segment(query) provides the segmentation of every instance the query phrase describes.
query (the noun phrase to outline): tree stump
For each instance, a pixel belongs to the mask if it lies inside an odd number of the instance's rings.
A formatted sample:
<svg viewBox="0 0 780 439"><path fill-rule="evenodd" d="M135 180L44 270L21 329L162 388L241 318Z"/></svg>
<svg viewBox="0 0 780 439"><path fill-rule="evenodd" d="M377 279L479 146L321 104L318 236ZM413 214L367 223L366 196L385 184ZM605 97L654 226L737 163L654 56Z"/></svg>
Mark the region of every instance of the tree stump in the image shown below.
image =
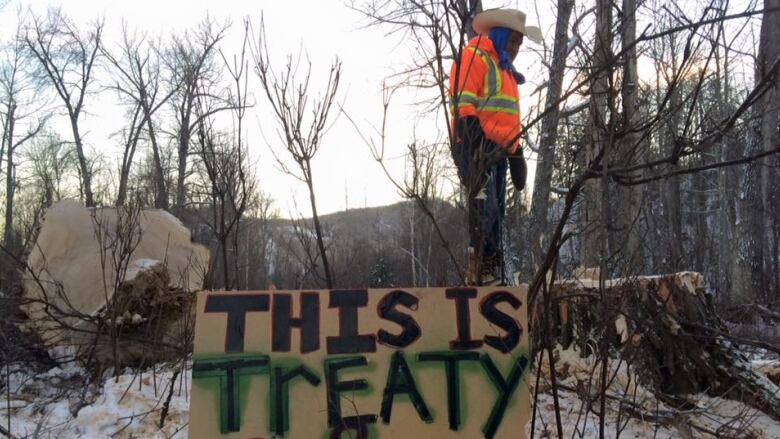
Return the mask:
<svg viewBox="0 0 780 439"><path fill-rule="evenodd" d="M601 287L596 279L582 279L555 283L551 292L551 316L552 338L565 349L574 345L584 357L594 352L604 336L610 337L610 355L632 359L634 369L643 385L654 390L659 397L678 403L685 400L684 395L704 392L713 396L722 396L742 401L780 421L780 388L766 377L753 371L749 361L736 342L728 336L728 328L720 318L710 296L705 292L703 278L700 273L684 272L668 275L605 281Z"/></svg>

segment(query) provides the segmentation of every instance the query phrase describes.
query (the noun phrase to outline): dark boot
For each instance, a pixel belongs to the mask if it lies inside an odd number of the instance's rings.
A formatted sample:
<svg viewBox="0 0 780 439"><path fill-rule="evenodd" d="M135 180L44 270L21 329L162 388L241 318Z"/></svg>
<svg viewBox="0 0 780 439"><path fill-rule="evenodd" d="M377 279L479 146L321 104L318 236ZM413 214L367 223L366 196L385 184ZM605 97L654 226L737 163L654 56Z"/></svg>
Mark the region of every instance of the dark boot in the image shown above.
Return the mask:
<svg viewBox="0 0 780 439"><path fill-rule="evenodd" d="M499 255L493 255L495 256L483 257L482 264L480 272L481 276L481 286L500 286L504 284L502 277L501 278L500 266L498 262L499 258Z"/></svg>
<svg viewBox="0 0 780 439"><path fill-rule="evenodd" d="M467 286L475 286L479 285L479 278L478 263L476 251L475 247L468 247L468 266L467 271L466 282Z"/></svg>

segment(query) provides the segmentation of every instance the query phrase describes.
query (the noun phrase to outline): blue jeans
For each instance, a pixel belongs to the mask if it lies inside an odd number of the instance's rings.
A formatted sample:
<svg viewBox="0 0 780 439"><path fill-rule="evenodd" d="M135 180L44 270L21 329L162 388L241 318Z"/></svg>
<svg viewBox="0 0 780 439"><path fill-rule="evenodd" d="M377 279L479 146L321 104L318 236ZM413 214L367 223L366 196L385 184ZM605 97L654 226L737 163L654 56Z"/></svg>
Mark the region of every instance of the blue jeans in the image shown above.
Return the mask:
<svg viewBox="0 0 780 439"><path fill-rule="evenodd" d="M487 171L477 176L471 175L474 170L474 163L476 148L467 142L457 143L452 151L461 184L467 189L474 185L478 188L473 192L477 193L484 189L484 199L479 198L474 200L473 208L478 218L478 224L469 224L469 245L474 248L482 247L482 257L494 257L502 248L502 226L506 208L505 202L506 186L507 159L503 157L488 166ZM488 152L501 147L489 141L484 145L477 145L481 148L484 147ZM480 236L483 240L480 247Z"/></svg>

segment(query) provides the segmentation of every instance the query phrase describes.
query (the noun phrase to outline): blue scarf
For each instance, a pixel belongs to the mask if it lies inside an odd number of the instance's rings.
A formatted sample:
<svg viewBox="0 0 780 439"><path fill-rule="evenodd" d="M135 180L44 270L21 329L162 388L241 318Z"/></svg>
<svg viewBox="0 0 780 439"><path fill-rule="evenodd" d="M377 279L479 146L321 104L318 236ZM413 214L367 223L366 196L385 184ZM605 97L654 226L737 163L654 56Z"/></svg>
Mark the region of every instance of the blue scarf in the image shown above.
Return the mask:
<svg viewBox="0 0 780 439"><path fill-rule="evenodd" d="M514 67L508 53L506 51L506 47L510 35L512 31L510 29L502 27L493 27L489 32L489 39L491 40L496 51L499 55L499 67L503 70L510 72L514 77L519 85L525 83L525 79L523 75L518 72Z"/></svg>

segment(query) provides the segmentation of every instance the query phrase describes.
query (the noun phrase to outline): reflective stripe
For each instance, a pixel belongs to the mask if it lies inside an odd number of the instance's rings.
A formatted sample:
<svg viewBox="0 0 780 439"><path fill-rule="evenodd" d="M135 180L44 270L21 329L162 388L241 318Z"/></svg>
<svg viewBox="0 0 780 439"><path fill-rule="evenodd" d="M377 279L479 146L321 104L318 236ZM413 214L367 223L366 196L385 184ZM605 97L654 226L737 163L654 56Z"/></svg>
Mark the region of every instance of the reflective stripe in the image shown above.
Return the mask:
<svg viewBox="0 0 780 439"><path fill-rule="evenodd" d="M482 59L488 70L485 78L483 91L484 97L480 97L473 93L463 90L460 94L457 105L458 109L466 107L473 106L479 111L487 111L515 115L519 115L518 99L516 97L502 94L502 77L500 69L497 63L486 53L477 47L469 47L466 49L470 50ZM454 102L450 102L451 111L455 110Z"/></svg>
<svg viewBox="0 0 780 439"><path fill-rule="evenodd" d="M475 46L468 49L471 50L481 58L488 68L488 73L485 80L485 98L480 99L470 93L469 100L460 99L465 104L474 105L480 110L496 111L514 114L520 114L517 106L518 100L514 97L501 94L500 92L502 85L501 75L499 67L495 61L483 51ZM470 99L473 95L474 100Z"/></svg>
<svg viewBox="0 0 780 439"><path fill-rule="evenodd" d="M512 107L516 107L517 103L516 99L512 97L500 96L488 97L490 98L481 99L482 103L486 105L498 106L507 108Z"/></svg>
<svg viewBox="0 0 780 439"><path fill-rule="evenodd" d="M485 88L487 96L498 96L501 89L501 76L498 67L495 63L492 58L487 55L484 51L476 47L468 48L480 57L488 68L488 73L485 78Z"/></svg>
<svg viewBox="0 0 780 439"><path fill-rule="evenodd" d="M511 109L496 107L482 107L481 110L488 111L504 113L514 115L519 115L519 111L515 109Z"/></svg>
<svg viewBox="0 0 780 439"><path fill-rule="evenodd" d="M492 99L488 99L478 106L478 110L483 110L499 112L519 115L519 111L516 102L512 102L504 100L498 99L494 100Z"/></svg>
<svg viewBox="0 0 780 439"><path fill-rule="evenodd" d="M511 98L497 97L482 99L471 96L464 95L459 99L457 107L460 108L468 106L473 106L478 110L482 111L483 110L500 112L512 114L520 114L517 105L517 101ZM450 106L452 110L454 106L451 102Z"/></svg>
<svg viewBox="0 0 780 439"><path fill-rule="evenodd" d="M462 91L459 97L457 107L460 108L467 106L479 107L482 100L478 98L476 94L466 91ZM454 102L450 102L450 108L452 112L454 109Z"/></svg>

